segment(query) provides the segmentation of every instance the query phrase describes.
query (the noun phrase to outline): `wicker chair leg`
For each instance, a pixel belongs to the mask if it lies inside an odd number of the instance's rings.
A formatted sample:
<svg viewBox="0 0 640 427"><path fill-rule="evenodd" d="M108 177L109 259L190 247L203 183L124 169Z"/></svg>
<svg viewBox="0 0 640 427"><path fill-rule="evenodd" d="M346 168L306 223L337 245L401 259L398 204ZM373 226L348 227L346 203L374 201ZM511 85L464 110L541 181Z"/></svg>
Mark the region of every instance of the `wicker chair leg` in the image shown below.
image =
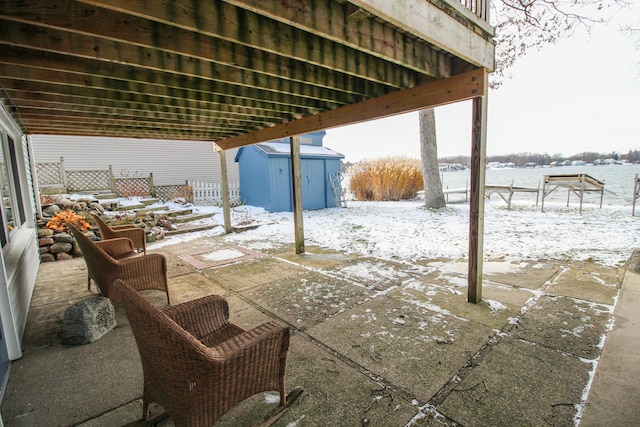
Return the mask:
<svg viewBox="0 0 640 427"><path fill-rule="evenodd" d="M143 399L143 404L142 419L145 420L149 418L149 402L148 402Z"/></svg>

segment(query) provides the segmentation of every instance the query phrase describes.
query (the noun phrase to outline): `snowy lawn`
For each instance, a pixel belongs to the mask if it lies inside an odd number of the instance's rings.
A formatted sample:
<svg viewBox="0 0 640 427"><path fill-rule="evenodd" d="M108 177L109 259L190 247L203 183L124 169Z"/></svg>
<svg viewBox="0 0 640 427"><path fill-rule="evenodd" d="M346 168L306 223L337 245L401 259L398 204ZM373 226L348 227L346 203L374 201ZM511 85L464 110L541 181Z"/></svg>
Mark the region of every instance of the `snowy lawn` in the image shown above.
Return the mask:
<svg viewBox="0 0 640 427"><path fill-rule="evenodd" d="M484 259L502 259L515 262L529 260L593 260L611 266L624 262L635 248L640 247L640 216L632 217L630 207L585 205L581 215L576 205L567 207L562 204L546 204L544 213L529 201L514 202L510 211L501 199L490 199L485 202ZM392 202L364 202L350 201L347 209L335 208L304 212L305 244L363 256L409 261L444 258L459 259L468 256L469 219L469 205L465 203L452 203L440 210L424 209L421 200ZM232 210L232 223L249 222L261 224L257 229L226 236L227 240L259 251L294 242L293 214L288 212L271 213L253 206L240 206ZM172 243L176 239L181 241L195 239L203 235L221 234L221 227L209 231L176 236L151 245L152 248ZM222 223L222 209L217 207L194 207L199 212L216 212L215 216L205 221Z"/></svg>

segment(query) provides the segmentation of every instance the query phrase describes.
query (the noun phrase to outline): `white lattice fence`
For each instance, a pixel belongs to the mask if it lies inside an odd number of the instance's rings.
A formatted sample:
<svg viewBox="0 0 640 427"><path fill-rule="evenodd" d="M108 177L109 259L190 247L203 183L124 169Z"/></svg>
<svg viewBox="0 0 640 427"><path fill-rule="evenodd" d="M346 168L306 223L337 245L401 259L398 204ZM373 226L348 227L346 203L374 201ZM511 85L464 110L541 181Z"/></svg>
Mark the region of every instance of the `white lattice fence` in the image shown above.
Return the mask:
<svg viewBox="0 0 640 427"><path fill-rule="evenodd" d="M68 190L70 192L101 191L106 190L113 191L111 178L112 176L111 170L107 169L108 170L70 170L66 171Z"/></svg>
<svg viewBox="0 0 640 427"><path fill-rule="evenodd" d="M215 182L205 182L189 181L189 186L191 186L193 193L193 203L197 206L203 206L222 205L222 184ZM229 197L231 205L236 205L241 204L240 193L240 182L231 182L229 185Z"/></svg>
<svg viewBox="0 0 640 427"><path fill-rule="evenodd" d="M153 195L153 178L151 173L148 177L135 177L113 178L115 191L119 197L145 197Z"/></svg>

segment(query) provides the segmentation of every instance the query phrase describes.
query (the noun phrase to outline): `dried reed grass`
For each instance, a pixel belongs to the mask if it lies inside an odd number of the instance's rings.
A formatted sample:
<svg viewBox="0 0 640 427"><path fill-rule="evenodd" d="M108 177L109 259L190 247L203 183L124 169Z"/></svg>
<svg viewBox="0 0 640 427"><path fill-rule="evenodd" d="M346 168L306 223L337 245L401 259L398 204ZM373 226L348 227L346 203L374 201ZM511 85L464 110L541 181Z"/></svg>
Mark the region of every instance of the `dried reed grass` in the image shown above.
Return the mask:
<svg viewBox="0 0 640 427"><path fill-rule="evenodd" d="M362 161L352 166L348 172L350 176L350 188L357 200L372 201L405 200L416 198L417 192L423 190L423 179L419 160L402 157L387 157L378 159Z"/></svg>

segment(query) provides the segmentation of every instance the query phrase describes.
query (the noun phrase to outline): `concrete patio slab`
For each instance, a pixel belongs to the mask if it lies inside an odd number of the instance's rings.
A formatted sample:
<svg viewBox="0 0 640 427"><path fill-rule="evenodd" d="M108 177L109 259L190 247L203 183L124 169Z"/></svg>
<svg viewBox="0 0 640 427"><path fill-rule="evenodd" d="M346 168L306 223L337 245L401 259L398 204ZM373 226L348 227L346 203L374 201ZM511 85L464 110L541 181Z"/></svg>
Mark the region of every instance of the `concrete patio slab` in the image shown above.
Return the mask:
<svg viewBox="0 0 640 427"><path fill-rule="evenodd" d="M438 312L449 313L460 318L470 320L497 330L501 329L508 323L510 318L518 314L522 305L511 305L508 301L504 303L486 298L478 304L471 304L467 302L467 294L456 288L449 286L434 285L425 283L421 280L415 280L402 287L392 291L388 295L410 303L433 309ZM513 292L523 292L517 290Z"/></svg>
<svg viewBox="0 0 640 427"><path fill-rule="evenodd" d="M21 359L13 362L11 373L11 387L7 389L2 404L2 417L12 426L30 426L73 425L111 410L140 397L142 392L142 373L137 348L130 329L125 322L119 322L118 326L99 340L87 345L69 347L58 344L45 350L26 352ZM120 313L117 318L121 319L124 313Z"/></svg>
<svg viewBox="0 0 640 427"><path fill-rule="evenodd" d="M609 305L613 305L618 294L623 276L623 270L617 268L602 266L597 264L585 262L573 262L569 266L565 267L551 286L548 291L552 293L600 303Z"/></svg>
<svg viewBox="0 0 640 427"><path fill-rule="evenodd" d="M274 247L271 243L235 235L180 241L151 251L167 255L172 303L176 304L210 294L226 295L232 321L248 329L270 319L293 326L286 380L288 389L301 385L307 391L273 427L345 425L395 426L578 425L592 371L599 366L587 406L585 425L595 426L612 419L615 425L628 425L637 392L634 370L637 347L634 340L638 315L633 293L621 293L618 302L626 307L613 323L611 317L620 286L624 290L619 270L590 262L561 265L545 262L514 263L499 259L486 262L482 304L466 303L466 260L437 260L405 262L347 255L313 247L311 255L295 255L290 244ZM137 349L121 304L115 303L118 326L99 340L84 346L61 346L61 318L70 304L97 293L86 289L86 268L82 259L41 265L24 338L24 356L14 362L1 408L6 426L48 425L96 427L122 426L141 417L142 374ZM277 404L275 393L260 393L237 406L219 422L224 426L254 425ZM203 255L241 245L262 255L199 270L183 258ZM166 307L166 295L159 291L143 291L143 295L159 307ZM611 337L601 354L598 346L607 332ZM173 421L165 420L157 427L172 427ZM216 262L218 254L202 261Z"/></svg>
<svg viewBox="0 0 640 427"><path fill-rule="evenodd" d="M518 321L514 329L515 337L537 343L581 357L589 359L596 359L600 354L601 337L609 330L613 307L582 300L565 297L547 295L540 298Z"/></svg>
<svg viewBox="0 0 640 427"><path fill-rule="evenodd" d="M348 264L334 267L328 271L328 273L357 283L365 288L377 291L384 291L396 286L400 286L406 281L420 277L421 273L424 274L426 268L416 268L416 266L403 264L386 260L382 260L373 258L360 258L351 260Z"/></svg>
<svg viewBox="0 0 640 427"><path fill-rule="evenodd" d="M472 427L497 426L526 426L537 427L542 425L573 426L576 407L581 401L582 392L589 380L589 372L592 368L592 364L583 362L578 358L562 352L512 338L505 338L495 345L463 381L454 389L437 409L441 412L461 425Z"/></svg>
<svg viewBox="0 0 640 427"><path fill-rule="evenodd" d="M466 362L494 334L491 329L482 325L429 309L416 304L385 296L380 296L307 330L309 334L367 369L423 403L427 402L443 385L449 381Z"/></svg>
<svg viewBox="0 0 640 427"><path fill-rule="evenodd" d="M308 271L306 269L277 259L264 257L234 264L205 270L201 271L203 275L230 289L238 292L262 285L269 282L279 280Z"/></svg>
<svg viewBox="0 0 640 427"><path fill-rule="evenodd" d="M304 330L360 303L371 295L371 291L342 280L336 279L320 273L311 271L307 274L287 277L280 280L269 282L258 288L250 289L242 293L245 297L266 308L299 329Z"/></svg>
<svg viewBox="0 0 640 427"><path fill-rule="evenodd" d="M410 420L418 410L412 402L364 375L343 362L339 358L301 336L293 335L291 342L287 380L288 389L298 386L305 388L304 394L283 416L276 424L281 426L294 425L355 426L369 425L374 426L401 426ZM235 408L220 421L220 426L246 426L255 425L257 420L261 420L267 406L271 409L273 405L265 405L265 397L259 395L258 402L245 403ZM271 402L277 401L277 396L272 394Z"/></svg>

